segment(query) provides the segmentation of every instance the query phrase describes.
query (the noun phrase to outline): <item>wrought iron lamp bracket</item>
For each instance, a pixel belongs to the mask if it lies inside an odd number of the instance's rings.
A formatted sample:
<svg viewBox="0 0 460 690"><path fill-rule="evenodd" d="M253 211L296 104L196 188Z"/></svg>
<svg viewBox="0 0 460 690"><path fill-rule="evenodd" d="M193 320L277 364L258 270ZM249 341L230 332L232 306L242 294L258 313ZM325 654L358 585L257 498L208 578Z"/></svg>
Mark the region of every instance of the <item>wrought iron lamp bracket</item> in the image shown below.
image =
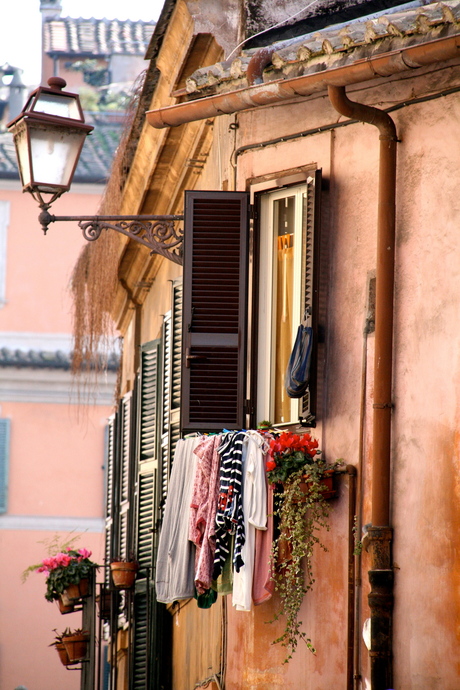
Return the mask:
<svg viewBox="0 0 460 690"><path fill-rule="evenodd" d="M88 241L94 241L99 238L103 230L114 230L149 248L152 254L158 254L182 266L182 253L183 229L181 225L176 224L183 220L183 215L148 215L126 216L58 216L51 215L48 210L50 204L43 204L39 219L43 231L46 235L50 223L58 221L72 221L77 222L83 233L84 238Z"/></svg>

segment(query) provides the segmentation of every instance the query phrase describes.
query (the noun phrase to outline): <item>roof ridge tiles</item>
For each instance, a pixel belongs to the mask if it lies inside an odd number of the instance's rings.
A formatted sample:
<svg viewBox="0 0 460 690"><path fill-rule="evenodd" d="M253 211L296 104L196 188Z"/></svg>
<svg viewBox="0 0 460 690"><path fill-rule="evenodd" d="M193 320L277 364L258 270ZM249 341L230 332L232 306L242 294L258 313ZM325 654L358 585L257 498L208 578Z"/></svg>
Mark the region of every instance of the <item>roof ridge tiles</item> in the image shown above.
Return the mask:
<svg viewBox="0 0 460 690"><path fill-rule="evenodd" d="M356 50L359 57L365 57L366 51L379 52L390 50L396 45L400 45L401 41L414 40L414 36L420 36L420 43L438 35L440 30L449 33L460 33L460 0L446 0L403 9L386 10L378 16L366 16L355 19L345 24L340 24L272 44L273 52L271 64L264 70L264 81L269 82L273 80L318 70L317 60L321 60L326 64L328 60L333 60L336 65L338 58L350 61L356 60ZM245 86L247 63L260 49L252 49L243 52L231 61L225 61L196 70L186 81L186 87L190 96L195 97L200 94L206 95L231 90Z"/></svg>

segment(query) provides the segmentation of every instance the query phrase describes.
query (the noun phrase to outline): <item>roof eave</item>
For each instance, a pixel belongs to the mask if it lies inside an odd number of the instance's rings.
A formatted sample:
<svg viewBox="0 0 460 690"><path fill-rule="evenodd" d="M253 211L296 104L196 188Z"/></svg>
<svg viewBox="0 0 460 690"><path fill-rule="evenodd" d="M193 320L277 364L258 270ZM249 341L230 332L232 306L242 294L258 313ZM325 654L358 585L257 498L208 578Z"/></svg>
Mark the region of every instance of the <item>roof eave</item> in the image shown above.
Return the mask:
<svg viewBox="0 0 460 690"><path fill-rule="evenodd" d="M175 126L199 120L242 111L311 95L317 92L326 90L328 85L339 86L346 86L380 78L384 78L406 71L453 59L459 56L460 44L460 35L454 35L418 44L357 60L353 63L287 79L282 79L186 102L146 112L147 122L153 127L158 129Z"/></svg>

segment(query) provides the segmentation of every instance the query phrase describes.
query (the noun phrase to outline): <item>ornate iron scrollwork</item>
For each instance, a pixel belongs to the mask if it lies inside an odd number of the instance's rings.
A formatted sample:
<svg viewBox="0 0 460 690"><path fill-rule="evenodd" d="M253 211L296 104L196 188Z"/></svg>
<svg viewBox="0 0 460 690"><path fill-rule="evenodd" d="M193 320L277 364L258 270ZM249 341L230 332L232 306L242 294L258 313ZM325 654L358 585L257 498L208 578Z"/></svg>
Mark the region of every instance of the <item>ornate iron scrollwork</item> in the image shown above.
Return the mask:
<svg viewBox="0 0 460 690"><path fill-rule="evenodd" d="M167 219L150 220L138 219L128 219L115 222L111 219L97 217L88 221L80 221L79 225L86 240L93 241L99 238L103 230L111 229L125 235L149 248L152 254L157 253L179 264L182 264L182 256L181 247L183 239L183 230L175 225L175 221Z"/></svg>
<svg viewBox="0 0 460 690"><path fill-rule="evenodd" d="M175 224L183 220L183 216L178 215L174 216L54 216L49 214L47 209L43 208L39 220L45 233L50 222L59 221L77 221L83 233L84 238L88 241L94 241L99 238L103 230L114 230L149 248L152 254L158 254L178 264L182 264L183 227Z"/></svg>

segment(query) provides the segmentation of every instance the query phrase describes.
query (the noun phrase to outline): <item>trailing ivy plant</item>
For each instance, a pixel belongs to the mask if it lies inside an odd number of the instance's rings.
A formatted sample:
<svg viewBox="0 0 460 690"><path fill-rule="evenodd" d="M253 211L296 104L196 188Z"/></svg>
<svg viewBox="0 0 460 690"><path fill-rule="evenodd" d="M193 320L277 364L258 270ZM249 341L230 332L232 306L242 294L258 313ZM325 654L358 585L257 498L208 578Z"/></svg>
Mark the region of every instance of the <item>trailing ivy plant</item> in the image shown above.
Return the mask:
<svg viewBox="0 0 460 690"><path fill-rule="evenodd" d="M279 536L273 543L271 556L274 567L273 579L280 598L280 609L273 620L279 620L282 616L285 621L285 630L274 642L287 648L287 656L284 663L288 663L297 648L299 640L305 643L308 649L314 653L315 649L311 640L302 629L303 623L298 616L305 594L312 589L314 582L312 560L315 547L327 551L319 536L320 529L329 530L328 519L332 505L325 499L324 492L327 488L323 481L325 471L335 469L342 461L327 466L323 459L317 443L308 433L302 437L289 433L285 433L270 443L270 457L266 464L269 482L274 486L274 516L277 521Z"/></svg>

